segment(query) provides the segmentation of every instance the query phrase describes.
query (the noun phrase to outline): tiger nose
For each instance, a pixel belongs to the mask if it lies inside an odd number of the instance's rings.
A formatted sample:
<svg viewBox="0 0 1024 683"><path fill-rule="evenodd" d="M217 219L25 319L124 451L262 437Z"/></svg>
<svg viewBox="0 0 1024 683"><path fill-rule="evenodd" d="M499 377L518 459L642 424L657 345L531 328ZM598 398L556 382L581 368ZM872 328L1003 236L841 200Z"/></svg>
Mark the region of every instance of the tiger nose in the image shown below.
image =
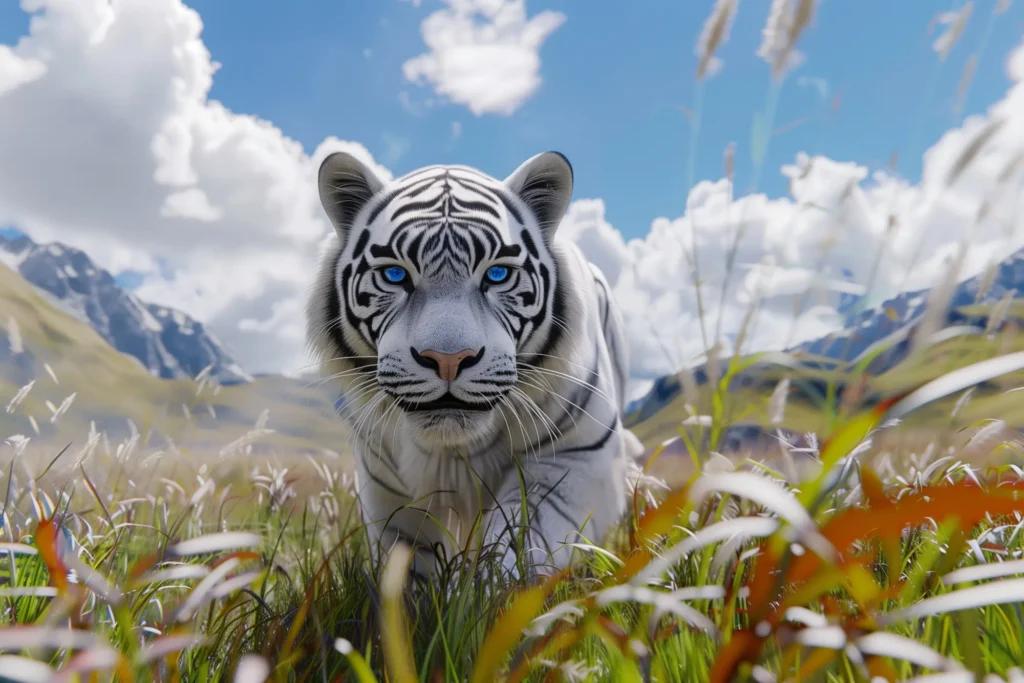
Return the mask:
<svg viewBox="0 0 1024 683"><path fill-rule="evenodd" d="M410 346L413 359L421 366L435 370L441 379L447 381L454 381L461 370L471 367L479 362L483 358L484 346L476 351L469 349L464 349L456 353L450 354L428 349L421 352Z"/></svg>

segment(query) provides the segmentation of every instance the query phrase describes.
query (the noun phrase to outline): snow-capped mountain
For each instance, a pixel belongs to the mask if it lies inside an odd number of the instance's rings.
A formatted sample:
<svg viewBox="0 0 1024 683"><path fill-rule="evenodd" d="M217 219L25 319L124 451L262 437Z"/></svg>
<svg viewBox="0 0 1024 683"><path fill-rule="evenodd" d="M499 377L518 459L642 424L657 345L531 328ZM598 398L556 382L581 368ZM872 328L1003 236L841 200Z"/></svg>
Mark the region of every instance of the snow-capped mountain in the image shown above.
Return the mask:
<svg viewBox="0 0 1024 683"><path fill-rule="evenodd" d="M223 385L253 380L232 357L215 335L200 323L178 310L141 301L136 295L120 287L109 272L97 266L85 252L59 243L37 244L26 236L0 232L0 259L43 292L64 310L88 324L116 349L137 359L152 375L162 378L194 378L209 366L208 375Z"/></svg>
<svg viewBox="0 0 1024 683"><path fill-rule="evenodd" d="M801 345L798 350L839 360L850 360L861 354L873 343L903 331L909 332L907 339L895 345L881 357L872 363L871 370L882 373L905 357L910 339L925 310L929 289L902 293L876 307L860 311L848 316L842 332ZM1013 299L1024 295L1024 248L998 264L992 273L986 273L964 280L955 288L949 301L944 325L985 325L989 314L970 315L961 309L976 305L991 309L1004 298Z"/></svg>
<svg viewBox="0 0 1024 683"><path fill-rule="evenodd" d="M885 372L905 358L909 352L914 333L923 316L930 291L926 289L903 293L872 308L862 308L855 302L847 302L845 323L841 330L828 336L807 342L787 350L790 355L808 354L841 362L852 361L876 343L886 339L888 348L868 365L868 372L874 374ZM995 315L1000 315L997 304L1002 300L1024 298L1024 248L998 264L994 271L964 280L956 286L949 301L943 326L973 325L985 328L991 311ZM647 394L629 403L626 409L627 421L634 424L650 417L678 396L681 390L680 382L675 375L657 378ZM699 385L707 380L702 366L692 370ZM736 379L747 382L758 381L749 373ZM978 305L981 310L964 312L963 308ZM818 364L808 361L808 366Z"/></svg>

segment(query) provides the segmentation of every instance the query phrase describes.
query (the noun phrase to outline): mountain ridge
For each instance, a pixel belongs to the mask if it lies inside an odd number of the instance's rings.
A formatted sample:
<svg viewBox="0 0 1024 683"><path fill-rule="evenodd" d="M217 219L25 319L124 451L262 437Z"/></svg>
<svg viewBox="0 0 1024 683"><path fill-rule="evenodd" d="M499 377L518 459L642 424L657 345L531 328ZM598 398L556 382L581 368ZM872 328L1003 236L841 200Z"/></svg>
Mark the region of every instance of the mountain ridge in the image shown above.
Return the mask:
<svg viewBox="0 0 1024 683"><path fill-rule="evenodd" d="M902 292L869 309L848 304L843 327L836 332L784 349L782 353L798 358L806 369L823 369L830 365L847 363L864 356L871 348L884 341L890 345L867 363L866 370L869 374L880 374L889 370L909 355L917 327L921 323L931 288ZM1024 248L997 263L992 273L986 272L960 281L953 290L939 326L945 328L957 325L999 327L1007 320L1017 317L1008 305L1001 307L1000 302L1021 301L1024 297ZM657 378L648 392L628 403L625 410L625 421L632 425L649 419L678 396L682 390L678 373ZM706 366L702 364L689 369L699 386L707 382ZM746 385L757 381L757 369L741 372L737 380ZM990 318L1000 317L993 323Z"/></svg>
<svg viewBox="0 0 1024 683"><path fill-rule="evenodd" d="M251 382L223 385L200 378L161 379L152 375L135 358L111 346L93 327L68 313L18 273L0 261L0 414L4 415L0 437L0 453L12 447L17 454L27 445L32 452L49 457L71 443L72 456L95 445L94 436L113 442L124 439L160 448L184 449L210 459L236 441L248 452L267 452L285 456L348 452L348 430L333 410L334 391L317 383L278 375L255 377Z"/></svg>
<svg viewBox="0 0 1024 683"><path fill-rule="evenodd" d="M40 244L23 234L6 231L0 233L0 260L23 277L60 309L90 326L114 348L134 358L153 376L164 379L194 379L202 374L221 384L249 383L253 380L218 338L200 322L179 310L142 301L137 295L120 287L111 273L100 267L82 250L57 242Z"/></svg>

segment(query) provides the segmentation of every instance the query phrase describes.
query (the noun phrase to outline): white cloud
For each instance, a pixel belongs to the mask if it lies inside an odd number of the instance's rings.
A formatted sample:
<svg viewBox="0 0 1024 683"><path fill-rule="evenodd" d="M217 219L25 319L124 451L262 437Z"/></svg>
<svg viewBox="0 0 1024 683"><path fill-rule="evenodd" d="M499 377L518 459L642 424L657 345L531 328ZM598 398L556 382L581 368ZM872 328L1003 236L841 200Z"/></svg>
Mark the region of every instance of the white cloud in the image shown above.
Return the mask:
<svg viewBox="0 0 1024 683"><path fill-rule="evenodd" d="M46 65L38 60L21 58L8 46L0 45L0 96L7 92L41 77L46 71Z"/></svg>
<svg viewBox="0 0 1024 683"><path fill-rule="evenodd" d="M476 115L491 114L511 115L535 92L541 83L539 51L543 43L566 19L565 14L546 10L528 19L524 0L443 0L447 7L434 12L422 21L421 32L428 51L403 63L403 74L412 83L431 85L438 94L467 107Z"/></svg>
<svg viewBox="0 0 1024 683"><path fill-rule="evenodd" d="M684 218L654 220L646 237L627 241L605 220L602 200L575 201L561 227L606 273L624 313L632 347L632 373L637 391L643 389L647 380L698 360L705 348L704 333L713 344L719 320L723 348L729 350L751 307L758 311L745 335L744 351L779 349L835 331L843 322L836 309L840 295L867 291L868 301L875 304L902 291L930 286L939 280L962 239L971 244L960 278L971 277L1024 245L1024 84L1024 46L1010 56L1008 72L1014 82L1007 95L984 116L969 117L962 126L946 133L925 155L922 181L915 185L884 172L871 173L863 166L798 154L795 163L780 169L790 180L790 197L771 200L760 194L734 198L729 181L701 182L691 193ZM690 245L696 245L706 326L701 332ZM962 162L980 135L998 121L1000 126L968 164ZM733 272L727 277L726 265L732 245L736 247ZM949 183L950 170L965 166L954 183Z"/></svg>
<svg viewBox="0 0 1024 683"><path fill-rule="evenodd" d="M138 293L144 298L182 308L212 326L251 371L295 370L308 363L303 352L301 305L319 247L330 231L316 199L315 169L328 152L344 148L374 164L363 145L329 138L309 154L268 121L235 113L207 97L217 67L200 39L200 17L177 0L32 0L41 10L14 49L0 47L0 129L18 133L0 136L0 224L16 224L40 239L58 239L85 249L105 267L149 273ZM916 185L858 165L799 155L783 172L791 178L791 197L770 200L761 195L734 197L728 180L701 182L689 196L685 217L655 219L644 238L628 240L606 220L604 202L593 198L574 202L561 228L606 272L626 317L633 348L632 375L639 382L696 359L718 326L724 344L732 343L751 305L764 298L747 334L748 348L777 348L829 332L839 323L835 305L849 278L863 285L877 265L878 274L867 295L873 300L933 283L960 239L969 234L973 244L963 277L1022 246L1024 130L1024 50L1016 51L1008 64L1015 85L985 116L972 117L944 136L926 155L922 181ZM470 42L449 41L458 49L476 50L480 31L510 41L490 43L533 54L563 17L540 14L527 22L523 5L495 0L449 0L444 16L470 22ZM539 81L535 68L514 89L498 90L474 100L476 107L515 107ZM946 180L963 154L994 119L1004 122L951 186ZM689 253L692 244L697 246L706 326L702 333ZM727 260L736 236L735 265L723 291ZM486 27L472 25L476 9L490 19ZM173 277L165 280L161 258L173 266ZM794 298L802 298L800 311L794 315Z"/></svg>
<svg viewBox="0 0 1024 683"><path fill-rule="evenodd" d="M0 224L15 224L41 240L58 239L87 250L102 265L116 271L128 268L150 273L137 293L145 299L180 307L211 324L251 371L293 370L305 365L300 308L320 242L330 230L316 199L315 176L319 161L331 151L344 148L373 163L364 146L329 138L310 155L266 120L234 113L207 97L217 67L200 38L202 24L199 15L176 0L35 0L22 5L36 11L29 32L12 48L0 47L0 129L18 133L0 136ZM175 269L172 281L160 278L156 255L165 257Z"/></svg>
<svg viewBox="0 0 1024 683"><path fill-rule="evenodd" d="M161 209L161 216L172 218L177 217L205 222L218 222L223 215L221 210L211 205L205 193L199 188L192 187L186 190L168 195Z"/></svg>
<svg viewBox="0 0 1024 683"><path fill-rule="evenodd" d="M755 275L763 268L742 268L737 264L759 264L765 253L773 254L782 266L800 261L801 254L795 253L793 241L795 208L790 200L769 201L760 194L733 200L728 180L698 184L691 195L686 216L678 219L657 218L644 238L627 241L605 220L602 200L584 200L575 202L561 227L605 273L621 306L630 338L633 378L653 378L695 361L705 348L704 335L710 340L720 317L723 338L739 329L757 290ZM794 335L787 313L792 304L779 301L781 295L798 289L793 281L800 278L808 285L812 279L806 267L797 272L781 271L769 283L776 288L762 293L775 295L760 306L754 340L758 347L785 346ZM796 323L799 334L811 338L828 332L835 323L834 307L808 306ZM702 331L690 256L694 242L697 246L706 328ZM730 246L739 229L743 229L736 253L736 266L727 278L726 262ZM729 283L723 306L719 306L723 283Z"/></svg>

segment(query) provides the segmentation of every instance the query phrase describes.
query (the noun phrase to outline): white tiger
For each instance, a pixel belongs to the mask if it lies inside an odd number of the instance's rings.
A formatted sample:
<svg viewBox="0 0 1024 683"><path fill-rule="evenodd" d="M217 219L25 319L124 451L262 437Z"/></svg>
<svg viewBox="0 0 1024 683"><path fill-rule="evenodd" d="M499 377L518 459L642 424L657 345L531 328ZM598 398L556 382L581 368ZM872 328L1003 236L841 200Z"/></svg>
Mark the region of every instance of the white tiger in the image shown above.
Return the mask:
<svg viewBox="0 0 1024 683"><path fill-rule="evenodd" d="M349 153L334 153L321 164L318 183L321 202L339 237L325 253L307 307L307 339L324 372L343 391L340 410L352 430L361 516L377 549L385 552L399 540L416 550L413 571L421 576L432 571L435 544L459 553L475 538L501 553L503 567L516 575L517 541L529 572L543 574L568 566L580 532L594 543L623 516L640 472L635 462L644 447L621 423L628 353L621 318L602 273L572 244L555 233L572 195L573 171L566 157L549 151L530 158L502 182L466 166L428 166L387 183ZM478 515L483 519L480 536L469 532Z"/></svg>

